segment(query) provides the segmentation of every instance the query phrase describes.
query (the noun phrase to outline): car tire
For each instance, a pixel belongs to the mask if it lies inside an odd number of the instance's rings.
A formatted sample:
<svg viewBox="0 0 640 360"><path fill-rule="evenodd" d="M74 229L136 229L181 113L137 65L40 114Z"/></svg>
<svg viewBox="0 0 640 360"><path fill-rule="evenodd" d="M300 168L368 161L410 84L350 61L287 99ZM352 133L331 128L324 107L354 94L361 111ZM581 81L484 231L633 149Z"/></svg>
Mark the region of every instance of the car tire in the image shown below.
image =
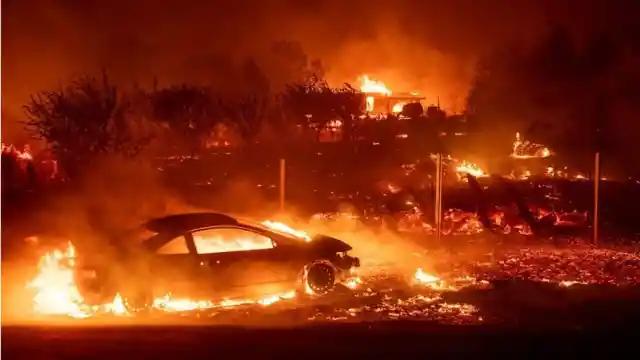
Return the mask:
<svg viewBox="0 0 640 360"><path fill-rule="evenodd" d="M306 294L320 296L325 295L334 290L336 285L336 271L332 265L324 261L315 261L305 266L303 270L303 282L302 282Z"/></svg>
<svg viewBox="0 0 640 360"><path fill-rule="evenodd" d="M74 274L74 281L79 292L85 303L91 306L97 306L111 302L115 297L117 293L105 272L103 271L98 272L95 278L90 280L82 278L77 270Z"/></svg>
<svg viewBox="0 0 640 360"><path fill-rule="evenodd" d="M134 315L145 315L150 313L153 305L153 298L148 291L132 291L130 292L126 292L122 294L123 302L125 308L129 314Z"/></svg>

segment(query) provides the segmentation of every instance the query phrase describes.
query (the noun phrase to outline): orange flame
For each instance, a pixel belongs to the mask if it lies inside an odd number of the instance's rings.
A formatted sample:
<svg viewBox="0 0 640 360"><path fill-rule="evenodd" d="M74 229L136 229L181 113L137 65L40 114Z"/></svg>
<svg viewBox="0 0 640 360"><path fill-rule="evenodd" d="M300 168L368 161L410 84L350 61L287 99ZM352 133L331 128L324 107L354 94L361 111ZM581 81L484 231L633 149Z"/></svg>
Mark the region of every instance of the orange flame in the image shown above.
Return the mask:
<svg viewBox="0 0 640 360"><path fill-rule="evenodd" d="M118 293L110 303L94 306L86 304L75 281L74 272L77 257L76 250L72 243L68 243L66 249L49 252L41 257L38 267L38 272L34 279L27 284L27 288L35 292L33 299L33 309L35 314L44 315L64 315L75 318L86 318L105 313L109 313L117 315L130 315L124 304L124 299ZM170 312L178 312L218 308L228 308L241 305L255 305L268 306L282 300L293 299L296 295L296 291L288 291L283 293L271 294L263 298L255 299L228 299L218 302L173 297L169 294L155 298L152 303L152 307L159 310ZM263 225L277 231L295 236L305 241L311 241L311 237L305 232L294 229L282 223L271 221L263 221ZM354 288L360 283L358 278L347 279L346 287Z"/></svg>
<svg viewBox="0 0 640 360"><path fill-rule="evenodd" d="M74 272L76 253L74 246L70 242L64 251L56 250L46 254L41 258L38 267L39 271L37 275L26 287L36 291L34 298L34 310L37 314L60 315L66 315L77 318L86 318L98 312L108 312L120 315L127 315L122 298L118 293L112 302L98 306L89 306L84 303L74 279Z"/></svg>
<svg viewBox="0 0 640 360"><path fill-rule="evenodd" d="M405 102L399 102L393 105L392 112L395 114L397 114L403 111L404 106L408 103Z"/></svg>
<svg viewBox="0 0 640 360"><path fill-rule="evenodd" d="M309 242L313 239L305 232L300 230L296 230L283 223L266 220L261 224L271 229L278 232L282 232L302 239L307 242Z"/></svg>
<svg viewBox="0 0 640 360"><path fill-rule="evenodd" d="M369 94L381 94L389 97L392 93L386 86L383 82L370 79L367 74L361 77L361 84L360 89L362 93ZM366 96L366 111L369 112L373 111L375 100L373 96Z"/></svg>
<svg viewBox="0 0 640 360"><path fill-rule="evenodd" d="M546 158L552 155L552 152L546 147L542 145L529 142L530 141L523 141L519 132L516 133L516 138L513 144L512 152L510 156L514 158L522 159L535 158Z"/></svg>
<svg viewBox="0 0 640 360"><path fill-rule="evenodd" d="M476 177L483 177L488 175L477 165L463 160L463 161L459 163L456 167L456 172L460 174L469 174Z"/></svg>
<svg viewBox="0 0 640 360"><path fill-rule="evenodd" d="M368 75L363 75L361 79L361 85L360 90L364 93L370 93L387 95L388 96L392 94L392 91L388 89L384 83L380 81L373 80L368 77Z"/></svg>
<svg viewBox="0 0 640 360"><path fill-rule="evenodd" d="M33 160L33 156L30 149L29 145L25 145L23 151L18 150L14 145L7 145L1 142L0 149L3 153L9 153L14 155L17 159L28 161Z"/></svg>

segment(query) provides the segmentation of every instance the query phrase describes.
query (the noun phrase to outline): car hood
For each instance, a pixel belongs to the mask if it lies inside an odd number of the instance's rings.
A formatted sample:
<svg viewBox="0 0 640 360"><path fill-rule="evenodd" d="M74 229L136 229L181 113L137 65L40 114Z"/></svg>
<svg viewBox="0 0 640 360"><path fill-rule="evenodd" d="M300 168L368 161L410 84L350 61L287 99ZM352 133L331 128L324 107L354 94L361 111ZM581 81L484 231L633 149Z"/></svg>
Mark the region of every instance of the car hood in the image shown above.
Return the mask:
<svg viewBox="0 0 640 360"><path fill-rule="evenodd" d="M345 242L336 238L321 234L318 234L313 237L311 244L315 247L324 251L333 252L345 252L353 249L351 246Z"/></svg>

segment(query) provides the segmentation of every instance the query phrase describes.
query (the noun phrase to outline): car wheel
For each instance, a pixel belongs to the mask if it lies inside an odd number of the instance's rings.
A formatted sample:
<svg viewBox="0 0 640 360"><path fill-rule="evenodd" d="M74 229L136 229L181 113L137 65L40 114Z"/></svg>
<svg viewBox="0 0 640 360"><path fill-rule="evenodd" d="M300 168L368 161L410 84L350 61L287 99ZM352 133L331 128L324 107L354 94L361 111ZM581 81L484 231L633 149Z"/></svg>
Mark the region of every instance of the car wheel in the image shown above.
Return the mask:
<svg viewBox="0 0 640 360"><path fill-rule="evenodd" d="M76 284L79 292L86 304L91 305L101 305L112 301L116 295L116 293L111 285L108 278L104 273L91 270L83 270L74 272L74 281ZM89 272L92 276L86 276Z"/></svg>
<svg viewBox="0 0 640 360"><path fill-rule="evenodd" d="M325 295L334 289L336 278L335 269L329 264L322 262L315 262L306 266L304 272L304 282L307 292L311 292L312 295Z"/></svg>
<svg viewBox="0 0 640 360"><path fill-rule="evenodd" d="M130 292L126 292L122 294L123 302L125 308L129 314L134 315L143 315L147 314L151 311L153 304L153 299L149 292L143 291L134 291Z"/></svg>

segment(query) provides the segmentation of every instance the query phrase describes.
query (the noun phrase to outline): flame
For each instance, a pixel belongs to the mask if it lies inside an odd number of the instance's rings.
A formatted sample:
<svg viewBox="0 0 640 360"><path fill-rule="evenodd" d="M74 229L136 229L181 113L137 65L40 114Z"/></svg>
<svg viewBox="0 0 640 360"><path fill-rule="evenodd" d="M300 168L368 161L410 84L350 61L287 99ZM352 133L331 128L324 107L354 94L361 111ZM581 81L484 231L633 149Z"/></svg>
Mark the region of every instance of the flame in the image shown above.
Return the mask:
<svg viewBox="0 0 640 360"><path fill-rule="evenodd" d="M2 153L5 153L12 154L18 159L22 160L29 161L33 160L33 156L30 149L29 145L25 145L23 151L18 150L14 145L7 145L3 143L0 144L0 149Z"/></svg>
<svg viewBox="0 0 640 360"><path fill-rule="evenodd" d="M64 250L55 250L42 256L39 262L37 275L27 284L27 288L35 292L33 299L33 309L35 314L42 315L63 315L75 318L86 318L101 314L109 313L117 315L130 315L125 306L125 300L118 292L111 302L99 305L92 305L86 304L75 281L74 272L77 256L75 247L70 241ZM293 299L297 293L293 290L256 299L227 299L217 302L184 298L174 298L170 293L156 298L152 301L152 307L159 310L170 312L176 312L220 308L228 308L241 305L257 305L268 306L282 300ZM295 230L280 222L264 221L264 225L278 231L287 233L311 242L311 237L304 232ZM236 242L245 248L255 245L248 240L243 241ZM355 288L359 280L351 280ZM224 251L228 248L221 248L216 250Z"/></svg>
<svg viewBox="0 0 640 360"><path fill-rule="evenodd" d="M420 268L418 268L415 273L413 278L416 283L423 285L435 290L445 290L450 288L442 279L434 275L426 273Z"/></svg>
<svg viewBox="0 0 640 360"><path fill-rule="evenodd" d="M27 284L27 288L34 290L36 293L33 299L35 313L46 315L66 315L76 318L86 318L98 312L107 312L122 315L127 315L122 297L117 293L112 302L98 306L90 306L85 304L74 279L74 270L76 258L76 250L70 242L65 250L58 250L45 254L40 260L38 267L38 273L34 279Z"/></svg>
<svg viewBox="0 0 640 360"><path fill-rule="evenodd" d="M513 143L512 153L510 155L511 157L520 159L537 158L546 158L551 156L552 152L546 147L542 145L529 142L530 141L523 141L519 132L517 132L515 141Z"/></svg>
<svg viewBox="0 0 640 360"><path fill-rule="evenodd" d="M469 174L476 177L483 177L488 175L477 165L463 160L456 167L456 172L460 174Z"/></svg>
<svg viewBox="0 0 640 360"><path fill-rule="evenodd" d="M393 93L386 86L383 82L370 79L367 74L361 77L361 84L360 89L362 93L369 94L379 94L389 96ZM369 112L373 111L375 101L373 96L366 96L366 111ZM402 109L400 107L400 112Z"/></svg>
<svg viewBox="0 0 640 360"><path fill-rule="evenodd" d="M257 305L268 306L280 301L292 299L296 297L296 291L292 290L287 292L267 296L263 298L255 299L226 299L219 302L215 302L204 300L196 300L185 298L173 298L170 294L154 299L152 306L153 308L167 312L183 312L221 308L230 308L245 305Z"/></svg>
<svg viewBox="0 0 640 360"><path fill-rule="evenodd" d="M399 113L403 111L403 107L408 103L405 102L398 102L393 106L392 111L395 114Z"/></svg>
<svg viewBox="0 0 640 360"><path fill-rule="evenodd" d="M465 286L472 285L488 285L488 282L483 280L479 281L473 277L468 276L464 276L453 278L450 283L437 276L425 272L420 268L418 268L413 277L413 283L424 286L436 291L456 291Z"/></svg>
<svg viewBox="0 0 640 360"><path fill-rule="evenodd" d="M305 232L300 230L296 230L283 223L267 220L262 222L262 224L270 229L278 232L282 232L302 239L307 242L309 242L313 239Z"/></svg>
<svg viewBox="0 0 640 360"><path fill-rule="evenodd" d="M364 93L370 93L387 95L388 96L392 94L392 91L387 88L383 82L370 79L367 75L363 75L361 79L361 85L360 90Z"/></svg>
<svg viewBox="0 0 640 360"><path fill-rule="evenodd" d="M344 282L344 285L352 290L355 289L361 284L362 284L362 280L358 277L353 277L348 279Z"/></svg>

